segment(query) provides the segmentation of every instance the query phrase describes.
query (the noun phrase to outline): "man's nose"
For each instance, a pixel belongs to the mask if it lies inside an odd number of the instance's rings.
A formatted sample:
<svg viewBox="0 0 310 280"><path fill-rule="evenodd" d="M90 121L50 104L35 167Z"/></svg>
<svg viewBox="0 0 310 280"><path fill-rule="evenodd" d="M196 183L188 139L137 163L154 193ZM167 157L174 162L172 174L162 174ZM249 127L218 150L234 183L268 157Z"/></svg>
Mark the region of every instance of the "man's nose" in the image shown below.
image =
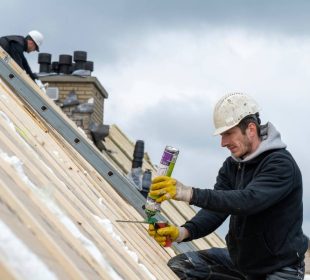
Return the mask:
<svg viewBox="0 0 310 280"><path fill-rule="evenodd" d="M226 135L221 135L221 145L222 147L226 147L228 143L227 142L227 137L224 136Z"/></svg>

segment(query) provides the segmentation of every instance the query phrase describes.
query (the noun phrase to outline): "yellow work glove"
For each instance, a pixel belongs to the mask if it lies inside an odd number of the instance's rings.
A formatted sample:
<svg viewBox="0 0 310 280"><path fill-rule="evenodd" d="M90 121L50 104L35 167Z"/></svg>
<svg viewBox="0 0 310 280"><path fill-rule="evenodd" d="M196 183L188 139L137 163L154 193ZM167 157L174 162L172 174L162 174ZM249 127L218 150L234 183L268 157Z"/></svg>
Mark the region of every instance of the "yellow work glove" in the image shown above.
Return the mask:
<svg viewBox="0 0 310 280"><path fill-rule="evenodd" d="M192 188L186 186L174 179L170 177L166 176L160 176L155 178L154 178L150 187L150 190L149 195L156 200L156 202L160 203L165 200L172 199L190 202L192 195Z"/></svg>
<svg viewBox="0 0 310 280"><path fill-rule="evenodd" d="M157 227L152 224L149 224L149 228L148 231L149 235L153 237L156 241L156 242L160 244L161 246L166 247L171 245L171 242L176 241L179 236L179 228L175 226L169 225L165 227L161 228L155 228Z"/></svg>

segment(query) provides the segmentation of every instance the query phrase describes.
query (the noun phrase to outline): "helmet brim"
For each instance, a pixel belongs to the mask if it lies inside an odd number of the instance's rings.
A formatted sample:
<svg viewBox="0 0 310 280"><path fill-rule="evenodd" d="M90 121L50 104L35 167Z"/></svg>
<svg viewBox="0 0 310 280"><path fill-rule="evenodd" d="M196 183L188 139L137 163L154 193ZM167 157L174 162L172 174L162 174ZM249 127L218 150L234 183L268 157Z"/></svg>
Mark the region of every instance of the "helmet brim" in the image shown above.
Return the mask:
<svg viewBox="0 0 310 280"><path fill-rule="evenodd" d="M235 123L234 125L230 126L221 127L215 130L213 134L215 136L219 135L234 127L235 125L236 127Z"/></svg>

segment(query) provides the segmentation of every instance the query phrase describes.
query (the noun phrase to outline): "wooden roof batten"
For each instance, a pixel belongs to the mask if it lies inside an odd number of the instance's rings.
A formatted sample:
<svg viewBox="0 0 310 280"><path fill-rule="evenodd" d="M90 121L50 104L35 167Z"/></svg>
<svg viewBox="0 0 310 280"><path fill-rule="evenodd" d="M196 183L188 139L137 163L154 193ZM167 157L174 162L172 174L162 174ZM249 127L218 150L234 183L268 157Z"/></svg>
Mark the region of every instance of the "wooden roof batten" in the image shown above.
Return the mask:
<svg viewBox="0 0 310 280"><path fill-rule="evenodd" d="M135 189L131 182L124 176L123 176L105 159L101 155L88 139L86 139L82 133L75 128L61 112L51 101L40 93L38 94L37 90L34 86L34 84L24 79L21 79L18 72L8 64L5 63L6 58L0 62L0 70L3 78L14 90L15 94L19 95L21 99L30 104L34 114L38 113L46 122L50 125L73 147L89 162L90 162L105 179L123 195L123 198L128 200L134 205L142 205L142 197ZM138 211L143 215L144 211L137 208Z"/></svg>
<svg viewBox="0 0 310 280"><path fill-rule="evenodd" d="M21 75L17 71L21 70L16 68L5 62L9 59L6 57L0 62L0 69L3 79L13 88L15 93L23 100L29 104L33 114L39 114L40 117L56 130L64 139L96 169L103 178L108 181L115 190L139 212L142 217L146 217L143 207L145 199L137 190L133 183L109 162L95 147L90 140L86 138L82 132L76 129L75 125L69 122L67 118L55 104L45 96L40 93L34 84L26 74L26 79L21 79ZM194 248L191 243L184 243L182 244L174 244L178 252L183 252L196 249ZM165 219L159 214L160 219ZM16 62L10 61L14 64Z"/></svg>
<svg viewBox="0 0 310 280"><path fill-rule="evenodd" d="M48 97L42 94L39 89L33 82L1 48L0 50L0 113L0 146L3 165L0 175L0 220L11 227L18 236L33 245L31 249L35 250L53 272L61 279L175 279L175 276L166 265L166 261L175 254L173 250L160 248L147 234L145 225L118 225L112 222L120 218L140 220L145 215L143 210L144 198L132 184L106 156L100 153L92 144ZM15 279L18 273L0 257L0 274ZM185 243L185 247L177 246L173 249L178 252L200 248L199 243ZM180 204L168 203L163 208L163 213L169 214L170 209L177 209ZM122 255L125 248L132 255L132 249L138 257L133 259ZM47 191L55 204L44 200ZM111 146L116 140L111 137ZM180 221L186 217L180 215ZM0 237L0 253L2 248ZM48 148L53 147L54 151Z"/></svg>

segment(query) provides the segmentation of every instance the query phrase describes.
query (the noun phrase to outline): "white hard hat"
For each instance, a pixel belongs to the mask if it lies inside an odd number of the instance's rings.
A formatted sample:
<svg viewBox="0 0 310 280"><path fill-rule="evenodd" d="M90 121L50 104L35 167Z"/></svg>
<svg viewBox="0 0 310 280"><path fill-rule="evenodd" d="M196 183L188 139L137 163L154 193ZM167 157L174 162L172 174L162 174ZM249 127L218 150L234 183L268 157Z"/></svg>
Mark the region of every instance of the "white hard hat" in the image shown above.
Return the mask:
<svg viewBox="0 0 310 280"><path fill-rule="evenodd" d="M43 36L41 32L40 34L40 32L36 30L33 30L28 33L28 34L32 39L35 43L37 47L38 52L39 51L39 47L42 45L44 37Z"/></svg>
<svg viewBox="0 0 310 280"><path fill-rule="evenodd" d="M256 101L249 96L245 94L241 93L232 93L225 96L219 100L214 109L213 118L215 129L214 135L218 135L222 133L239 124L241 120L245 117L249 115L255 114L260 111L260 109Z"/></svg>

